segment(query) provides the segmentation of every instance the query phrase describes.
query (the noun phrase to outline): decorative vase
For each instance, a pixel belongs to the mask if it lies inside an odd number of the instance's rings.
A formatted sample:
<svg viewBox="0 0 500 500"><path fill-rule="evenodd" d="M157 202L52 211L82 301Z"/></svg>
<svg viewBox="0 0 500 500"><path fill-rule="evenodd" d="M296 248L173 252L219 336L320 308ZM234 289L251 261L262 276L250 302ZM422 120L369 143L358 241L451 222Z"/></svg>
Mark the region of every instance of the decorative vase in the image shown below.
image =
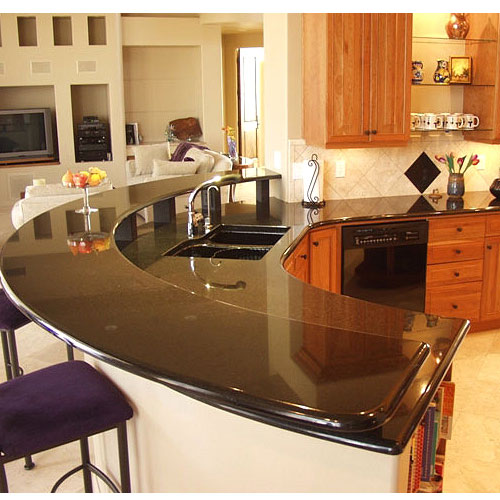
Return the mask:
<svg viewBox="0 0 500 500"><path fill-rule="evenodd" d="M454 39L465 39L468 33L470 25L466 18L466 14L462 13L451 13L449 21L446 26L446 30L449 38Z"/></svg>
<svg viewBox="0 0 500 500"><path fill-rule="evenodd" d="M438 60L436 69L434 73L433 79L435 83L442 84L449 84L450 78L450 73L448 67L448 60Z"/></svg>
<svg viewBox="0 0 500 500"><path fill-rule="evenodd" d="M412 84L420 84L423 80L423 65L422 61L412 61Z"/></svg>
<svg viewBox="0 0 500 500"><path fill-rule="evenodd" d="M491 194L496 198L500 199L500 178L496 178L492 183L489 189Z"/></svg>
<svg viewBox="0 0 500 500"><path fill-rule="evenodd" d="M464 178L463 173L450 173L449 176L447 188L447 194L451 197L462 197L464 193Z"/></svg>

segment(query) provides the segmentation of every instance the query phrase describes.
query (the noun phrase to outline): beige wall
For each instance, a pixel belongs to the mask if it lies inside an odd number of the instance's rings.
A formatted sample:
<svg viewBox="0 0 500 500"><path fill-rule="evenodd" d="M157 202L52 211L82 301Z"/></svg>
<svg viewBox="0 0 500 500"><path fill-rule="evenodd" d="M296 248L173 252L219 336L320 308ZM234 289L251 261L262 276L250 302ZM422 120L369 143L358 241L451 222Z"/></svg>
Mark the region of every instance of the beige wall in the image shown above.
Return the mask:
<svg viewBox="0 0 500 500"><path fill-rule="evenodd" d="M119 185L125 183L125 147L122 64L121 59L121 30L119 14L95 14L105 17L106 31L106 45L89 45L87 17L93 14L64 14L72 19L72 45L54 45L52 14L21 14L36 17L36 46L18 46L17 14L0 14L1 41L0 60L4 70L0 74L0 105L4 108L22 106L41 106L50 101L50 107L54 109L58 140L60 165L11 168L0 169L0 197L2 205L9 205L19 197L19 186L31 183L32 178L45 178L47 182L58 182L66 169L79 170L87 164L76 163L73 133L73 108L81 105L72 100L71 85L105 86L107 90L107 117L110 125L113 156L113 161L105 162L104 166L114 184ZM41 63L44 72L32 72L33 64ZM82 66L86 67L92 71L82 71ZM40 95L36 91L37 87L41 89ZM19 92L11 88L18 87ZM93 114L100 114L100 109ZM17 95L11 98L12 92Z"/></svg>
<svg viewBox="0 0 500 500"><path fill-rule="evenodd" d="M223 150L222 58L221 25L201 24L199 17L122 17L124 70L125 74L125 109L128 122L138 122L140 132L144 137L145 142L164 141L164 133L167 123L173 119L193 116L199 119L203 132L202 139L214 150ZM141 74L140 67L144 68L144 80Z"/></svg>
<svg viewBox="0 0 500 500"><path fill-rule="evenodd" d="M178 118L193 117L201 117L203 112L202 103L201 74L201 52L199 46L165 46L143 47L127 46L123 48L125 114L127 123L135 122L139 123L139 132L145 143L160 142L165 140L164 132L169 122Z"/></svg>

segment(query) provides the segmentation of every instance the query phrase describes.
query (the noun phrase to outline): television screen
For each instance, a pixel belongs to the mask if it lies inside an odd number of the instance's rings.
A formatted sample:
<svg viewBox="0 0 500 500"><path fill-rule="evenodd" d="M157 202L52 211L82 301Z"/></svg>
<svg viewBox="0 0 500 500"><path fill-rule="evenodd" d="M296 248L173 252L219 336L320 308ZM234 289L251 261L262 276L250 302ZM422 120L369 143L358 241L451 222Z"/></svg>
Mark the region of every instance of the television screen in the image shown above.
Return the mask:
<svg viewBox="0 0 500 500"><path fill-rule="evenodd" d="M0 110L0 157L10 158L27 156L48 155L52 154L53 148L51 143L52 137L51 131L50 112L49 108L28 110Z"/></svg>

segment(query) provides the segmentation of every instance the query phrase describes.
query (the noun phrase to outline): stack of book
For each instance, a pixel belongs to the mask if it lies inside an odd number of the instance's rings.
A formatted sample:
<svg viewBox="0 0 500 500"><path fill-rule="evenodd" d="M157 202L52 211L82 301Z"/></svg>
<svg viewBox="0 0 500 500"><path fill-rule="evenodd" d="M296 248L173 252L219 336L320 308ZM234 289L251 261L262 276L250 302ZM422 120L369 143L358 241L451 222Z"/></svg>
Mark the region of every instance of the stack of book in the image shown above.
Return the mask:
<svg viewBox="0 0 500 500"><path fill-rule="evenodd" d="M421 423L413 435L410 454L410 467L408 479L408 492L442 492L442 483L444 464L444 446L440 446L442 440L446 440L451 438L453 407L455 387L453 382L443 381L432 402L429 406Z"/></svg>

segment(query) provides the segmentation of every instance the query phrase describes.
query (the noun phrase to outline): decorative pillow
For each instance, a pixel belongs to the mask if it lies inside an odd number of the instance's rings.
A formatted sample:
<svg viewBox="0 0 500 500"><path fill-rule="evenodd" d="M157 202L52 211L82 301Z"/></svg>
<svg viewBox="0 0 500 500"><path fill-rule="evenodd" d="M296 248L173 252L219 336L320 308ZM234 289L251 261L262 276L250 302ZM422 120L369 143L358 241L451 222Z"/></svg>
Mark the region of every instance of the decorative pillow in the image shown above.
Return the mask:
<svg viewBox="0 0 500 500"><path fill-rule="evenodd" d="M208 147L196 144L189 142L181 142L176 148L170 159L170 160L175 161L183 161L187 151L192 148L196 148L202 150L208 149Z"/></svg>
<svg viewBox="0 0 500 500"><path fill-rule="evenodd" d="M200 164L198 168L197 173L203 173L210 172L214 166L215 160L212 156L206 153L198 148L193 147L186 152L184 159L185 161L190 158Z"/></svg>
<svg viewBox="0 0 500 500"><path fill-rule="evenodd" d="M195 174L197 169L201 165L196 161L169 161L154 159L153 162L153 177L156 177L166 175L186 175Z"/></svg>
<svg viewBox="0 0 500 500"><path fill-rule="evenodd" d="M145 145L134 147L135 163L135 175L152 174L153 168L153 159L165 160L169 160L168 149L168 143L163 144Z"/></svg>

